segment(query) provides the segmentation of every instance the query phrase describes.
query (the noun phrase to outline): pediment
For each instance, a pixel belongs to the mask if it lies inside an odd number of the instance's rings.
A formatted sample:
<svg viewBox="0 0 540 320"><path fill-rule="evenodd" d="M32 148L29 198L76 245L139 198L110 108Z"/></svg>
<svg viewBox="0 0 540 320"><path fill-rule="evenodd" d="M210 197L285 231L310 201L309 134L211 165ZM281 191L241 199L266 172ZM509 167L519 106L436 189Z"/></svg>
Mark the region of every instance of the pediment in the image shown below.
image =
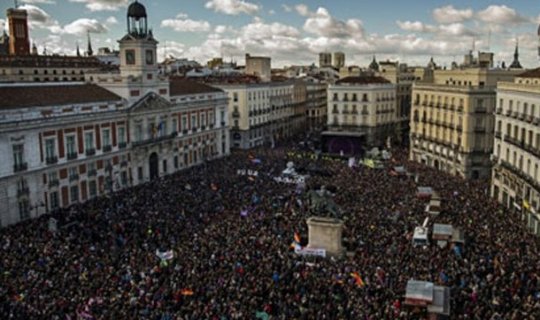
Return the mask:
<svg viewBox="0 0 540 320"><path fill-rule="evenodd" d="M130 112L143 112L155 110L165 110L171 108L172 104L167 100L155 93L151 92L146 95L138 101L133 104L130 108Z"/></svg>

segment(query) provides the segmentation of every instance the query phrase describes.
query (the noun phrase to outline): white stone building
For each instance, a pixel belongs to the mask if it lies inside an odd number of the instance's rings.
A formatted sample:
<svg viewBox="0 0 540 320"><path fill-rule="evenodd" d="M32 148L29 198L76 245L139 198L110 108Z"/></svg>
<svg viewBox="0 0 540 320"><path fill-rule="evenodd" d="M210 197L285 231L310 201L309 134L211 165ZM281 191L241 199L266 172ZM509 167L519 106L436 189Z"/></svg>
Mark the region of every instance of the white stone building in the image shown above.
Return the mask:
<svg viewBox="0 0 540 320"><path fill-rule="evenodd" d="M381 77L369 76L362 76L360 77L350 77L342 79L328 86L328 92L327 97L328 101L327 110L328 117L327 121L329 133L336 135L348 133L357 133L363 135L363 141L366 146L378 146L386 143L388 138L395 138L399 135L398 126L398 115L396 93L396 85Z"/></svg>
<svg viewBox="0 0 540 320"><path fill-rule="evenodd" d="M522 217L532 233L540 235L540 174L539 170L540 156L540 69L535 69L518 75L513 82L499 82L497 90L497 105L495 119L495 137L493 158L495 162L492 174L492 180L491 193L493 198L507 207L522 212Z"/></svg>
<svg viewBox="0 0 540 320"><path fill-rule="evenodd" d="M60 207L64 207L144 182L201 163L207 159L225 156L229 153L229 135L227 125L227 94L213 87L180 79L169 79L158 75L155 59L157 42L147 28L145 7L135 1L128 9L128 34L120 42L121 65L119 74L90 74L87 83L25 83L0 85L0 151L5 155L0 165L0 225L4 226L38 216Z"/></svg>

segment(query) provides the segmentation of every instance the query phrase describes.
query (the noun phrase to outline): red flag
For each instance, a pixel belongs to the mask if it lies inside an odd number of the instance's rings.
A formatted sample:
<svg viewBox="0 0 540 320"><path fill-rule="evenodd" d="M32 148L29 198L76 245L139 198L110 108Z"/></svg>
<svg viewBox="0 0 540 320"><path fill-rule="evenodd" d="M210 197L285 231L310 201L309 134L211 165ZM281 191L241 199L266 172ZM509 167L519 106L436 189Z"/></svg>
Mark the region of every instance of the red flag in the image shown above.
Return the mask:
<svg viewBox="0 0 540 320"><path fill-rule="evenodd" d="M362 287L366 285L360 276L357 272L353 272L350 274L355 280L355 282L358 287Z"/></svg>
<svg viewBox="0 0 540 320"><path fill-rule="evenodd" d="M301 239L298 233L295 232L294 235L294 239L296 243L300 244L301 240Z"/></svg>

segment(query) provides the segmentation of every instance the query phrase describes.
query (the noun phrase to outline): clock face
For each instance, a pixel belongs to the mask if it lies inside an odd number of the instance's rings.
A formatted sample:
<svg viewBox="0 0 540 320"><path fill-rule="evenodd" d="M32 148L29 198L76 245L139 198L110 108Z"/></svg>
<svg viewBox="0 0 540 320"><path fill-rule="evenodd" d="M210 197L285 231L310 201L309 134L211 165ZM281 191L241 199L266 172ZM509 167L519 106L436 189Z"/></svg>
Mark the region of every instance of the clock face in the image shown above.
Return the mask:
<svg viewBox="0 0 540 320"><path fill-rule="evenodd" d="M130 65L135 64L135 52L132 50L127 50L126 53L126 63Z"/></svg>
<svg viewBox="0 0 540 320"><path fill-rule="evenodd" d="M148 65L152 65L154 62L154 58L153 51L149 50L147 50L146 53L146 62Z"/></svg>

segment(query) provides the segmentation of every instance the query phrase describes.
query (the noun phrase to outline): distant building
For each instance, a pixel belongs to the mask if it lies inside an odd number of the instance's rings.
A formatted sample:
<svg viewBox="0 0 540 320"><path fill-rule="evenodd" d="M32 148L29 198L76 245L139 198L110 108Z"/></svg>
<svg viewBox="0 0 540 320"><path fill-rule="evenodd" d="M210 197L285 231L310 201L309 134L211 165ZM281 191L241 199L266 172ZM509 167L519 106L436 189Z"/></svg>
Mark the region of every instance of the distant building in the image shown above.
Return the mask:
<svg viewBox="0 0 540 320"><path fill-rule="evenodd" d="M28 25L27 21L28 15L26 10L19 9L13 8L7 9L7 16L10 33L9 40L9 54L19 56L30 55L30 42L28 30Z"/></svg>
<svg viewBox="0 0 540 320"><path fill-rule="evenodd" d="M271 81L271 57L253 57L246 53L245 60L245 75L251 75L259 77L263 82L267 82Z"/></svg>
<svg viewBox="0 0 540 320"><path fill-rule="evenodd" d="M313 79L313 80L306 82L307 96L306 114L307 116L308 125L311 130L321 129L326 125L327 119L327 92L328 84L323 81Z"/></svg>
<svg viewBox="0 0 540 320"><path fill-rule="evenodd" d="M211 69L213 69L221 67L223 64L224 63L223 58L213 58L207 62L207 67Z"/></svg>
<svg viewBox="0 0 540 320"><path fill-rule="evenodd" d="M328 131L324 134L328 137L327 142L331 144L329 140L337 141L333 147L327 144L327 151L335 153L342 151L347 154L360 152L359 148L384 145L389 138L395 139L398 134L397 102L396 95L396 85L381 77L371 76L343 78L334 84L329 85L327 97L328 101L327 119ZM339 142L339 137L350 137L357 141ZM334 149L342 145L347 150L340 150Z"/></svg>
<svg viewBox="0 0 540 320"><path fill-rule="evenodd" d="M370 66L370 69L376 70L375 75L382 77L388 80L392 83L396 85L397 111L396 115L399 122L399 129L400 135L397 141L399 143L407 143L409 139L410 128L409 127L411 107L412 86L416 79L414 68L410 68L405 64L400 64L399 62L383 61L376 63L375 56Z"/></svg>
<svg viewBox="0 0 540 320"><path fill-rule="evenodd" d="M540 67L517 75L514 81L499 82L497 89L497 106L495 110L495 136L493 152L494 167L492 174L491 196L508 208L515 209L521 212L523 218L529 230L535 234L540 235L540 111Z"/></svg>
<svg viewBox="0 0 540 320"><path fill-rule="evenodd" d="M339 69L345 66L345 53L341 52L334 52L333 55L333 59L332 63L333 67Z"/></svg>
<svg viewBox="0 0 540 320"><path fill-rule="evenodd" d="M120 62L119 51L114 51L109 48L105 47L100 47L102 48L98 48L98 52L95 56L100 62L106 65L113 66L119 66Z"/></svg>
<svg viewBox="0 0 540 320"><path fill-rule="evenodd" d="M319 53L319 67L321 68L332 67L332 54L328 52L321 52L323 53Z"/></svg>

